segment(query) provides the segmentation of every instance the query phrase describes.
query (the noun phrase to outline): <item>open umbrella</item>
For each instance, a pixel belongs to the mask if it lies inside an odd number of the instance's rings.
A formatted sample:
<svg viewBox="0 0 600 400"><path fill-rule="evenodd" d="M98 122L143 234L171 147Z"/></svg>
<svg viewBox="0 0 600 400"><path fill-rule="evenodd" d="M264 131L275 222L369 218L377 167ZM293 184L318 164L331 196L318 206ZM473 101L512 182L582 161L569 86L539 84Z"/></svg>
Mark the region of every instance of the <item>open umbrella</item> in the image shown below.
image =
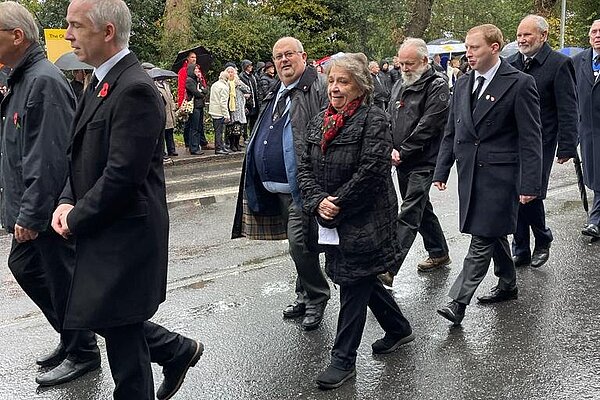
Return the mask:
<svg viewBox="0 0 600 400"><path fill-rule="evenodd" d="M88 64L78 60L78 59L74 52L70 52L64 54L58 58L55 62L55 64L59 69L68 71L77 70L92 70L95 68Z"/></svg>
<svg viewBox="0 0 600 400"><path fill-rule="evenodd" d="M171 70L177 72L179 71L183 64L183 62L187 57L190 52L194 52L197 57L196 63L200 65L204 74L208 71L212 65L213 59L210 53L203 46L197 46L192 48L185 50L179 52L172 66Z"/></svg>
<svg viewBox="0 0 600 400"><path fill-rule="evenodd" d="M439 38L441 39L436 39L427 43L427 46L429 54L438 54L459 53L466 52L466 48L464 42L460 40L456 39L448 38Z"/></svg>
<svg viewBox="0 0 600 400"><path fill-rule="evenodd" d="M574 56L585 49L578 47L566 47L559 50L558 51L570 57Z"/></svg>
<svg viewBox="0 0 600 400"><path fill-rule="evenodd" d="M151 78L155 80L163 80L173 78L177 78L178 76L176 72L155 67L151 69L147 70L148 73Z"/></svg>
<svg viewBox="0 0 600 400"><path fill-rule="evenodd" d="M516 41L514 41L506 44L502 49L500 53L500 57L507 58L518 52L518 45Z"/></svg>

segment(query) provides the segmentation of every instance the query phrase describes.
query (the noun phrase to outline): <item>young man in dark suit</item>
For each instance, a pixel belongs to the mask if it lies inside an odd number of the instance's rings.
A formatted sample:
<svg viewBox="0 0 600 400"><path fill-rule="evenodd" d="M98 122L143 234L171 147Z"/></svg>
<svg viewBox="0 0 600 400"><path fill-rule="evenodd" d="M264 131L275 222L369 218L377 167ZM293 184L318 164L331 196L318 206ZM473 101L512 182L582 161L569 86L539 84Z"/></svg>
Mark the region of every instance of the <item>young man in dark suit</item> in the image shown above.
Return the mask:
<svg viewBox="0 0 600 400"><path fill-rule="evenodd" d="M589 40L591 47L577 54L573 59L575 67L579 108L579 130L584 178L585 185L594 191L594 199L590 212L587 226L582 230L582 234L594 238L600 238L600 19L593 21L589 31Z"/></svg>
<svg viewBox="0 0 600 400"><path fill-rule="evenodd" d="M165 299L167 278L168 219L162 158L165 120L164 104L153 82L127 47L131 28L131 15L123 0L73 0L68 7L66 36L79 59L95 67L94 75L78 106L74 121L69 157L70 172L58 206L53 215L52 226L62 237L75 236L77 256L65 318L65 327L91 329L104 336L112 375L115 382L114 399L154 400L154 388L150 363L155 362L163 366L164 379L156 397L161 400L171 398L179 388L188 369L198 361L203 350L202 344L147 321Z"/></svg>
<svg viewBox="0 0 600 400"><path fill-rule="evenodd" d="M485 275L493 257L495 274L500 279L490 294L478 298L480 303L494 303L518 298L515 267L511 256L507 235L515 232L519 203L528 203L540 194L542 165L539 97L532 77L517 70L498 57L503 37L502 33L495 25L487 24L472 28L467 34L466 41L467 55L472 71L457 80L445 133L441 146L432 183L440 190L445 190L451 167L456 160L458 176L460 231L472 235L470 246L461 271L449 292L452 301L437 312L458 326L464 317L465 309Z"/></svg>
<svg viewBox="0 0 600 400"><path fill-rule="evenodd" d="M543 160L541 195L526 204L520 204L516 231L513 236L512 251L516 267L530 264L533 267L540 267L549 259L550 245L553 239L552 232L546 225L543 200L546 196L549 178L554 158L561 164L576 156L578 115L577 110L577 98L575 90L575 73L572 61L569 57L551 49L547 42L549 25L543 17L535 15L529 15L520 22L517 31L517 40L519 51L507 60L512 66L534 77L540 98L540 114L542 126ZM533 255L530 248L530 229L535 239Z"/></svg>

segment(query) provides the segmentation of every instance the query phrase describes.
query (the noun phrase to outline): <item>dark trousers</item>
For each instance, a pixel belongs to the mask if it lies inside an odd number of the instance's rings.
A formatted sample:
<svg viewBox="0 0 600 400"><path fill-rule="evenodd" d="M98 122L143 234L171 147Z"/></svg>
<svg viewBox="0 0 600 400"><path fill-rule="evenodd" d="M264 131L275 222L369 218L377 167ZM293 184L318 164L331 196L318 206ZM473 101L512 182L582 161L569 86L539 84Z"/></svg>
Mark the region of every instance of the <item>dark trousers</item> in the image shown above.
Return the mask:
<svg viewBox="0 0 600 400"><path fill-rule="evenodd" d="M534 248L548 248L553 239L551 230L546 226L545 219L545 212L543 200L539 199L534 199L528 203L519 205L517 225L516 231L513 236L512 248L514 256L529 258L531 256L530 241L530 228L533 233L535 241Z"/></svg>
<svg viewBox="0 0 600 400"><path fill-rule="evenodd" d="M424 245L430 257L436 258L448 255L448 246L439 221L435 214L429 198L429 192L432 184L433 170L417 171L404 171L397 167L397 174L402 200L399 218L399 236L401 243L400 264L403 263L416 237L417 232L422 236Z"/></svg>
<svg viewBox="0 0 600 400"><path fill-rule="evenodd" d="M28 297L38 306L54 329L60 333L60 340L68 355L72 361L85 361L100 357L94 333L88 330L63 330L62 328L71 279L75 261L75 249L74 244L71 240L67 241L51 230L47 232L41 232L35 240L19 243L14 238L8 260L8 266L16 280Z"/></svg>
<svg viewBox="0 0 600 400"><path fill-rule="evenodd" d="M253 130L258 117L258 113L255 113L257 114L247 116L247 129L244 130L244 134L243 135L244 139L248 139Z"/></svg>
<svg viewBox="0 0 600 400"><path fill-rule="evenodd" d="M191 122L189 132L189 147L191 152L196 152L200 150L200 146L206 146L208 143L204 133L204 115L203 108L195 108L191 116Z"/></svg>
<svg viewBox="0 0 600 400"><path fill-rule="evenodd" d="M171 129L165 129L165 142L167 153L168 155L172 155L176 152L176 148L173 135L174 128L169 128Z"/></svg>
<svg viewBox="0 0 600 400"><path fill-rule="evenodd" d="M280 205L282 214L287 218L287 229L290 255L295 265L297 272L296 288L297 300L300 303L304 303L309 307L328 301L330 297L330 288L320 265L319 254L308 249L305 243L303 229L302 210L295 205L290 194L279 194Z"/></svg>
<svg viewBox="0 0 600 400"><path fill-rule="evenodd" d="M103 329L96 332L105 338L108 359L115 386L113 396L114 400L155 400L151 362L157 363L162 366L168 363L185 350L184 337L176 333L172 332L157 324L148 321L128 325Z"/></svg>
<svg viewBox="0 0 600 400"><path fill-rule="evenodd" d="M591 209L589 215L588 223L591 224L600 225L600 191L594 191L594 197Z"/></svg>
<svg viewBox="0 0 600 400"><path fill-rule="evenodd" d="M224 118L223 117L219 118L215 118L213 117L212 119L214 131L215 139L215 150L224 150L223 137L224 130L225 126Z"/></svg>
<svg viewBox="0 0 600 400"><path fill-rule="evenodd" d="M189 115L187 119L184 124L183 135L184 143L186 148L189 148L190 144L190 132L192 115Z"/></svg>
<svg viewBox="0 0 600 400"><path fill-rule="evenodd" d="M506 236L496 237L485 237L473 235L468 252L463 264L463 268L454 283L449 292L449 297L460 303L469 304L478 286L485 277L492 259L494 260L494 274L499 278L498 287L501 290L513 290L516 286L516 273L514 264L511 256L509 243Z"/></svg>
<svg viewBox="0 0 600 400"><path fill-rule="evenodd" d="M362 279L351 285L340 285L340 309L338 319L337 332L334 345L331 352L332 358L331 364L338 368L348 370L354 367L358 348L360 344L367 316L367 307L370 308L381 327L388 334L399 337L409 335L412 331L410 324L402 313L391 293L385 289L379 280L375 276Z"/></svg>

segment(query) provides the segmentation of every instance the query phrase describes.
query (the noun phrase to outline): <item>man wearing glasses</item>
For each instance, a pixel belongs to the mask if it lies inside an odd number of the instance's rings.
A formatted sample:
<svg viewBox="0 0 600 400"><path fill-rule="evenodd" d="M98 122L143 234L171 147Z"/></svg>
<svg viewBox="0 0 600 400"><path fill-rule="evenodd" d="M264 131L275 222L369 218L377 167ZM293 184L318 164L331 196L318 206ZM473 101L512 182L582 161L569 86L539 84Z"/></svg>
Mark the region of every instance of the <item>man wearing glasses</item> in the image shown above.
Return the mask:
<svg viewBox="0 0 600 400"><path fill-rule="evenodd" d="M281 83L266 93L261 105L261 110L253 130L244 162L232 237L244 237L257 240L277 240L289 238L289 250L298 274L296 282L296 300L283 311L284 318L303 317L302 326L306 331L317 328L321 322L326 304L330 296L329 286L320 267L318 252L307 248L304 240L300 193L296 177L298 161L303 152L306 127L309 121L327 106L326 84L323 77L319 77L314 67L305 65L307 56L300 41L291 37L285 37L278 40L273 47L273 60Z"/></svg>

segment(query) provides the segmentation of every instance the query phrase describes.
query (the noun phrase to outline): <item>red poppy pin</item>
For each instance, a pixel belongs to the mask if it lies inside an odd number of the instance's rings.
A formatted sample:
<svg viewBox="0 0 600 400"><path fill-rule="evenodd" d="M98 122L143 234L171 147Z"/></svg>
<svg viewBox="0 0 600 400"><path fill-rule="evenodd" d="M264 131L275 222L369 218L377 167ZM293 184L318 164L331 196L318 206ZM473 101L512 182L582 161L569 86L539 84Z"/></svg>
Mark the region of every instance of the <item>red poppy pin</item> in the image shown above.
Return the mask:
<svg viewBox="0 0 600 400"><path fill-rule="evenodd" d="M19 129L20 127L20 118L17 112L15 112L13 116L13 121L16 128Z"/></svg>
<svg viewBox="0 0 600 400"><path fill-rule="evenodd" d="M107 96L109 88L109 84L105 82L102 87L102 88L97 96L103 98Z"/></svg>

